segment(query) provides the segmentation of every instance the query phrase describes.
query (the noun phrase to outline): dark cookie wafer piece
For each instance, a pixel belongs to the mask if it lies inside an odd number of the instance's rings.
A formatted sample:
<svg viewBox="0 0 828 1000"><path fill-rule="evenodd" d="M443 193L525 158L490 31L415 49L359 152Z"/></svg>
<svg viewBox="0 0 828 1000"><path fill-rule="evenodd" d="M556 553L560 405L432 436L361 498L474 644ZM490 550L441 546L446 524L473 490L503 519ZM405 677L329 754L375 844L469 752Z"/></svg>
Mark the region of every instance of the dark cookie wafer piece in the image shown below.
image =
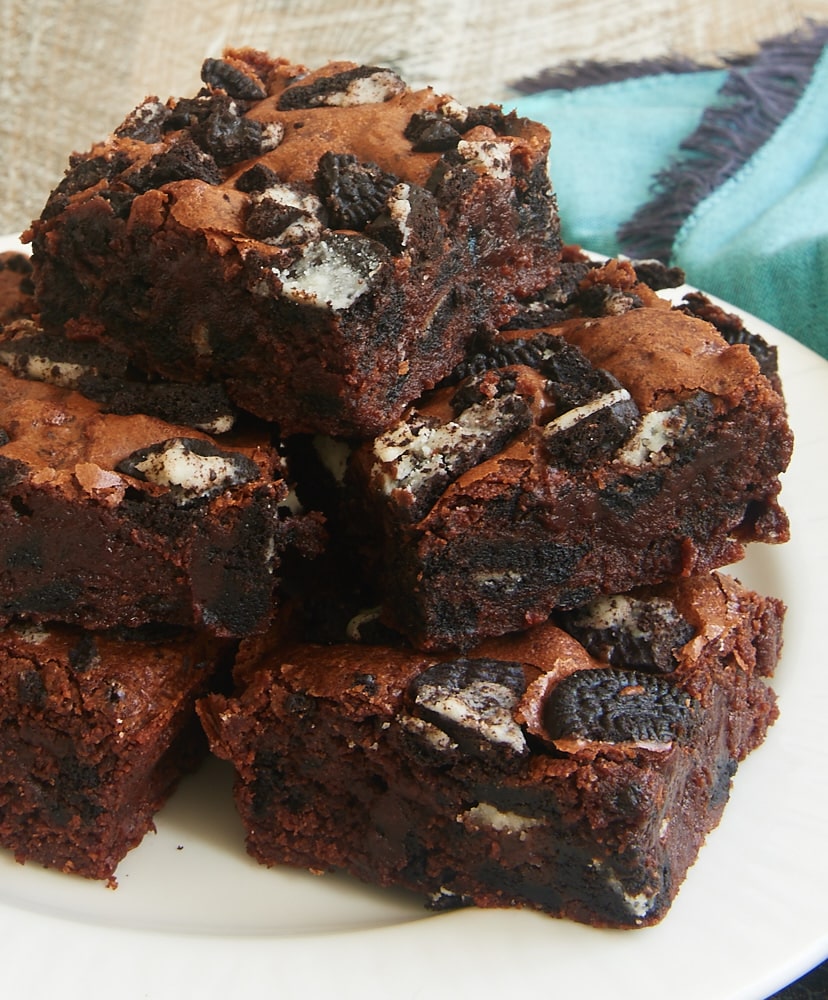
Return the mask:
<svg viewBox="0 0 828 1000"><path fill-rule="evenodd" d="M668 601L692 627L692 635L678 650L670 679L625 666L600 664L570 635L548 622L524 633L486 641L462 657L418 653L397 644L295 642L286 629L244 644L236 668L234 695L204 698L198 708L214 752L236 768L235 795L252 856L265 865L286 864L321 871L344 870L367 882L418 891L435 910L459 906L526 907L600 926L639 928L663 919L707 833L719 822L738 763L760 743L776 715L775 698L765 679L779 653L778 638L783 605L746 590L727 576L693 577L638 599Z"/></svg>

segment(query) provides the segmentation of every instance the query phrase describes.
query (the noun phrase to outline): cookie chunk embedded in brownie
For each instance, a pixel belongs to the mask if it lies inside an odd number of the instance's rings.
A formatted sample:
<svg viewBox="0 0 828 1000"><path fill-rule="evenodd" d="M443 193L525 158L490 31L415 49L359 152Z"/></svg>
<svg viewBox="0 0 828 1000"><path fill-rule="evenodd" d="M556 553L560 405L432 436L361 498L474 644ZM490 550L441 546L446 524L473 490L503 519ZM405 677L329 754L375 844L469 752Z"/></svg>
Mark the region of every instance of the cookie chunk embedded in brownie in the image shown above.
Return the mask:
<svg viewBox="0 0 828 1000"><path fill-rule="evenodd" d="M776 715L775 696L764 679L773 672L779 652L783 605L746 590L729 577L714 574L606 600L584 613L575 628L566 616L523 633L486 641L462 655L422 653L403 647L342 642L326 645L263 637L243 643L236 671L236 694L208 696L198 706L213 752L233 762L236 772L235 795L252 856L265 865L287 864L319 871L344 870L367 882L416 890L435 906L526 907L600 926L640 927L663 918L708 833L720 820L738 763L762 741ZM628 641L644 620L650 640L646 651Z"/></svg>
<svg viewBox="0 0 828 1000"><path fill-rule="evenodd" d="M455 376L410 407L394 427L352 451L340 490L349 513L346 523L363 529L364 562L377 585L385 619L421 649L460 647L544 620L555 607L573 608L597 596L721 567L741 557L745 542L786 540L788 522L778 503L779 477L790 459L792 441L783 400L744 345L729 345L711 324L662 303L630 307L616 314L577 317L552 327L503 331L455 370Z"/></svg>
<svg viewBox="0 0 828 1000"><path fill-rule="evenodd" d="M75 390L32 378L17 378L7 365L0 364L0 622L20 617L38 621L62 621L94 629L153 622L203 627L217 635L238 636L265 629L279 600L283 560L315 555L324 543L321 519L295 510L282 459L267 427L240 428L219 436L141 413L113 414ZM78 375L72 364L37 355L36 371L60 378ZM9 345L0 341L0 361Z"/></svg>
<svg viewBox="0 0 828 1000"><path fill-rule="evenodd" d="M87 877L114 881L117 864L153 827L153 818L179 780L201 760L207 748L194 709L195 700L208 692L220 674L227 669L225 644L164 630L89 632L66 626L18 624L0 631L0 847L12 851L18 861L34 863Z"/></svg>
<svg viewBox="0 0 828 1000"><path fill-rule="evenodd" d="M140 368L176 381L221 381L237 406L278 423L285 434L303 431L345 436L376 434L397 419L405 406L449 372L479 328L505 323L525 298L557 282L561 253L558 218L547 170L548 132L544 127L493 106L467 107L430 89L412 90L390 69L336 62L314 71L246 49L204 61L202 89L192 98L145 101L107 140L74 159L30 232L38 306L49 331L69 323L74 334L120 346Z"/></svg>

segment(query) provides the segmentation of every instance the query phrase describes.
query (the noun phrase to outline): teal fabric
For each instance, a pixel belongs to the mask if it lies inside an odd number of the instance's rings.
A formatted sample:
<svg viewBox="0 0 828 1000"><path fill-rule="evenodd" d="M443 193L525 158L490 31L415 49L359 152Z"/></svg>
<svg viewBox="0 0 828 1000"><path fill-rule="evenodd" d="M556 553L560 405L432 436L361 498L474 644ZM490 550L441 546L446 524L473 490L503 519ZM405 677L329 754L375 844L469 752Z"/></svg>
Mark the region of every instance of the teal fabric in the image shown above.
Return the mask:
<svg viewBox="0 0 828 1000"><path fill-rule="evenodd" d="M614 256L621 252L615 230L641 205L649 200L652 177L678 149L679 142L696 128L705 108L712 103L727 74L724 69L674 75L668 74L641 77L570 91L548 91L522 98L514 106L519 114L547 124L553 134L549 161L551 178L558 200L564 239L594 251Z"/></svg>
<svg viewBox="0 0 828 1000"><path fill-rule="evenodd" d="M816 65L809 83L792 112L741 169L696 206L677 234L670 263L683 266L689 282L758 316L828 357L828 50ZM550 170L558 197L565 240L612 256L621 252L616 232L650 197L654 176L681 155L680 141L694 131L706 106L712 105L728 71L709 70L642 77L571 91L548 91L514 101L518 113L546 123L553 134Z"/></svg>
<svg viewBox="0 0 828 1000"><path fill-rule="evenodd" d="M718 188L692 212L677 235L673 249L673 261L684 268L690 282L747 310L828 357L828 50L817 64L809 85L793 112L739 172Z"/></svg>

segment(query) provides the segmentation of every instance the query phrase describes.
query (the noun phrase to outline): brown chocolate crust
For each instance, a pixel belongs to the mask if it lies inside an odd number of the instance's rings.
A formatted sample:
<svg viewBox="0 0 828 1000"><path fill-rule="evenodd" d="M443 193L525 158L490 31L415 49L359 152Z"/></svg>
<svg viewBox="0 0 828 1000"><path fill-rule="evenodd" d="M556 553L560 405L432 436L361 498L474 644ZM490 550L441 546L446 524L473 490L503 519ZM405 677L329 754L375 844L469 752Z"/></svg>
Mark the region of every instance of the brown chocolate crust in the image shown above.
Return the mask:
<svg viewBox="0 0 828 1000"><path fill-rule="evenodd" d="M716 574L637 594L645 602L657 597L693 624L694 637L676 651L677 662L666 680L607 667L551 622L521 634L485 642L461 659L384 647L284 645L261 639L244 644L237 672L238 694L205 698L198 708L214 753L233 762L237 772L235 797L248 833L248 851L263 864L289 864L318 871L344 869L368 882L407 887L430 897L433 906L522 906L600 926L635 927L652 924L663 918L707 834L719 821L737 763L759 744L776 716L775 696L761 677L771 671L779 648L770 657L760 629L778 632L784 606L748 591L730 579ZM636 685L678 693L691 728L660 743L604 738L555 742L546 728L550 703L564 683L589 678L589 685L617 676L630 676ZM472 693L486 676L487 698Z"/></svg>

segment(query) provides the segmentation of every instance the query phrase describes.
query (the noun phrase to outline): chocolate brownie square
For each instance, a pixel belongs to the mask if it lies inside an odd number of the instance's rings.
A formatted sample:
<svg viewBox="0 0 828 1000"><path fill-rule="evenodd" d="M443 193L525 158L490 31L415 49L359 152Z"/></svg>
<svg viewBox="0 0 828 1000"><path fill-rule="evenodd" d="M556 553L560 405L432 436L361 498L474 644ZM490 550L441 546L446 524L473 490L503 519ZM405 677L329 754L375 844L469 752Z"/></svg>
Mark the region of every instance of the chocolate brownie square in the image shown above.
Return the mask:
<svg viewBox="0 0 828 1000"><path fill-rule="evenodd" d="M761 743L778 710L768 680L778 659L783 605L745 589L728 577L715 574L601 599L522 633L485 641L463 655L419 653L401 644L309 643L275 633L244 642L236 667L236 694L207 696L198 707L214 753L234 763L235 795L251 855L265 865L287 864L320 872L340 869L376 885L405 887L427 896L431 906L526 907L600 926L640 928L663 918L708 833L720 820L738 763ZM352 639L368 636L363 616L347 628Z"/></svg>
<svg viewBox="0 0 828 1000"><path fill-rule="evenodd" d="M23 321L6 329L13 339L0 341L0 419L0 620L61 621L93 629L158 623L204 627L218 636L238 636L267 627L281 593L281 568L286 561L314 557L325 543L321 518L297 510L285 479L286 469L268 427L238 426L215 437L183 421L197 414L164 385L160 394L163 407L182 405L180 418L175 424L127 406L129 402L149 410L147 385L130 395L127 381L106 372L105 363L84 350L55 355L34 324ZM211 402L201 413L206 426L224 419ZM99 403L68 386L82 383L107 399ZM16 370L38 378L15 377Z"/></svg>
<svg viewBox="0 0 828 1000"><path fill-rule="evenodd" d="M390 69L335 62L314 71L250 50L232 50L202 65L203 88L192 98L145 101L110 137L73 161L30 231L37 299L45 327L117 345L142 369L178 381L220 381L238 406L280 425L283 434L318 432L344 436L375 434L393 422L409 402L448 373L480 327L506 322L524 298L556 282L560 258L559 223L547 170L549 135L544 127L494 106L467 107L430 89L412 90Z"/></svg>
<svg viewBox="0 0 828 1000"><path fill-rule="evenodd" d="M118 862L153 828L153 818L180 779L202 759L207 748L193 707L196 699L206 694L228 668L226 644L168 630L89 632L67 626L19 624L0 630L0 846L13 852L17 860L113 882Z"/></svg>
<svg viewBox="0 0 828 1000"><path fill-rule="evenodd" d="M603 301L598 315L577 315L550 326L505 330L491 337L439 387L421 397L392 428L343 457L342 449L325 459L338 478L341 515L372 581L386 621L421 649L459 647L543 621L555 607L572 608L595 597L722 567L741 558L746 542L785 542L790 528L777 497L793 444L782 396L744 344L730 345L710 323L670 307L642 289ZM587 283L602 288L601 272L594 272Z"/></svg>

